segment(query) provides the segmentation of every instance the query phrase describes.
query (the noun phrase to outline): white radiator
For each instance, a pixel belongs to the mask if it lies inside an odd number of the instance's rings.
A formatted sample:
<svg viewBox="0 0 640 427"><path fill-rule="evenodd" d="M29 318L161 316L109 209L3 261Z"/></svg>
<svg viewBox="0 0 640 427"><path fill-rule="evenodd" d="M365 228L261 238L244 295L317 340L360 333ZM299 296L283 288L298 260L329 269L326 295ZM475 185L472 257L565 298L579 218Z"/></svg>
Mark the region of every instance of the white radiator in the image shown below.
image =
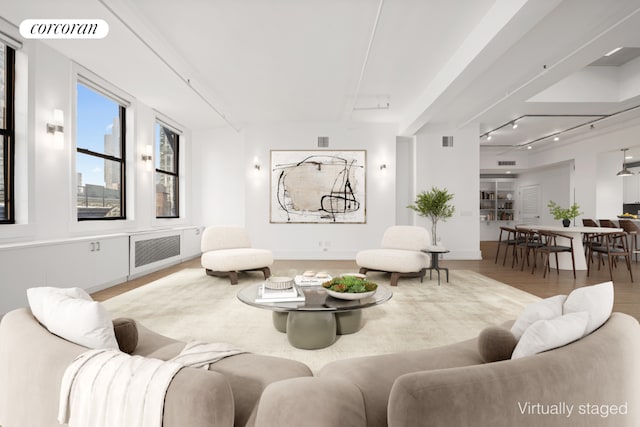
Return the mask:
<svg viewBox="0 0 640 427"><path fill-rule="evenodd" d="M130 236L130 266L129 277L137 276L181 261L181 240L182 236L180 231L165 232L136 234Z"/></svg>

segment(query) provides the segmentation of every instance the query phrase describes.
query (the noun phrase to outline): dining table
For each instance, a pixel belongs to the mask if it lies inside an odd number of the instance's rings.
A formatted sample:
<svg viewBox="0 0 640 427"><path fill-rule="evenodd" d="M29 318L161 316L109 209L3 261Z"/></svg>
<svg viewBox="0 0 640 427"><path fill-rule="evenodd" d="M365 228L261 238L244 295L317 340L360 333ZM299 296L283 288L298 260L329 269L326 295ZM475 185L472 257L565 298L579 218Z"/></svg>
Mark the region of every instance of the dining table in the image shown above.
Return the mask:
<svg viewBox="0 0 640 427"><path fill-rule="evenodd" d="M517 228L520 229L536 231L548 231L562 234L573 238L573 252L576 270L587 270L587 262L584 247L582 242L584 234L601 233L620 233L624 231L622 228L598 227L572 226L566 227L562 226L544 225L518 225ZM558 254L558 268L562 270L572 270L572 266L571 255L567 252ZM570 245L569 239L561 237L557 237L557 245ZM550 267L555 268L555 257L550 257Z"/></svg>

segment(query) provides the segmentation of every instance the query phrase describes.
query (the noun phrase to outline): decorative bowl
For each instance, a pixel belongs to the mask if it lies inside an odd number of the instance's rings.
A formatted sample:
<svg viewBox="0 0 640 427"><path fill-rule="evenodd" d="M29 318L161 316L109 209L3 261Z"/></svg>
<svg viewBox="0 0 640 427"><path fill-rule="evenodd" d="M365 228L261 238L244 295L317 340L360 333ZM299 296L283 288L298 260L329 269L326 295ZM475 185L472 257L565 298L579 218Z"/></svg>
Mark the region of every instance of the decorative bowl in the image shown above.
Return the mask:
<svg viewBox="0 0 640 427"><path fill-rule="evenodd" d="M376 283L368 281L360 275L345 274L335 278L322 284L329 295L335 298L346 300L358 300L374 295L378 286Z"/></svg>
<svg viewBox="0 0 640 427"><path fill-rule="evenodd" d="M265 280L265 287L271 289L288 289L294 286L294 282L293 278L285 276L273 276Z"/></svg>
<svg viewBox="0 0 640 427"><path fill-rule="evenodd" d="M357 300L366 298L371 296L375 294L376 290L371 291L367 292L355 293L342 292L338 292L327 289L325 289L329 295L333 297L338 299L349 300Z"/></svg>

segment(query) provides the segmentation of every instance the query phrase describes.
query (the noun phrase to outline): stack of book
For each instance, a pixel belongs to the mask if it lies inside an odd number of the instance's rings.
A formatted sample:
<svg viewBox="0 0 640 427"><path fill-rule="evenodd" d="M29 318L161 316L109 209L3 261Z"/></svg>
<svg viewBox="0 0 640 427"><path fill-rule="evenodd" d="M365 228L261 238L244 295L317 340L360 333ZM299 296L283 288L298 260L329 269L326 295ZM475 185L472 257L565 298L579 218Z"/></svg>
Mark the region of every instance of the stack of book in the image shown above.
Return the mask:
<svg viewBox="0 0 640 427"><path fill-rule="evenodd" d="M258 295L255 302L290 302L303 301L305 300L304 295L296 286L286 289L271 289L266 287L263 283L258 290Z"/></svg>
<svg viewBox="0 0 640 427"><path fill-rule="evenodd" d="M312 276L300 275L296 275L294 279L295 284L302 287L311 286L321 286L325 282L329 281L333 278L329 275L323 276L322 277Z"/></svg>

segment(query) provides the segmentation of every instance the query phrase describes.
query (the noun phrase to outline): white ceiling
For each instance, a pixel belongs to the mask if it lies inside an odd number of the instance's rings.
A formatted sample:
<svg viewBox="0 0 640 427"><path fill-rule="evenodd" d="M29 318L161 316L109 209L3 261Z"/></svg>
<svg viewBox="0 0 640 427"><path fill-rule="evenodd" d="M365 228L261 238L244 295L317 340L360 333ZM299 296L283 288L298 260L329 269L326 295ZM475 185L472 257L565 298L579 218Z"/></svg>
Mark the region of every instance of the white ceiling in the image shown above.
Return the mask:
<svg viewBox="0 0 640 427"><path fill-rule="evenodd" d="M522 117L522 125L506 139L491 138L493 143L512 147L576 125L582 120L574 115L609 115L640 103L640 59L618 65L585 68L616 46L640 47L640 0L244 0L180 0L55 0L0 0L0 16L16 27L27 18L102 18L110 24L109 36L102 40L51 40L46 43L181 124L196 129L224 126L240 129L249 124L300 121L364 121L398 123L398 134L411 135L427 124L442 123L458 127L478 122L482 134ZM592 68L609 77L580 86L580 76ZM598 121L598 127L640 115L640 109Z"/></svg>

